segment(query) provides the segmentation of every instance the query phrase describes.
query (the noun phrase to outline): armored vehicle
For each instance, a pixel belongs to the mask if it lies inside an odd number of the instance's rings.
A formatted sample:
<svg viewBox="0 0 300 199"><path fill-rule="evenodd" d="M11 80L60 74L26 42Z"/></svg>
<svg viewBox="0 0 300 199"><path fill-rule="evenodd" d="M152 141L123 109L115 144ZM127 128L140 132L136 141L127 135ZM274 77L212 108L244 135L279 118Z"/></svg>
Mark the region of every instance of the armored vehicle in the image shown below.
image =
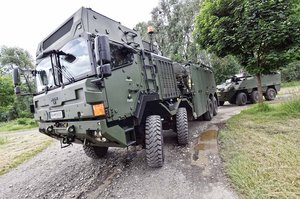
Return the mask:
<svg viewBox="0 0 300 199"><path fill-rule="evenodd" d="M232 104L235 104L241 106L247 103L258 103L257 78L254 76L248 75L244 73L241 74L238 74L227 80L222 84L217 86L219 100L219 104L222 105L227 101ZM281 81L281 77L280 73L272 73L274 74L263 75L261 76L262 84L263 95L266 100L274 100L277 94L280 89Z"/></svg>
<svg viewBox="0 0 300 199"><path fill-rule="evenodd" d="M32 108L35 118L39 123L39 132L60 140L63 148L72 143L82 143L86 155L92 158L100 158L105 156L109 147L126 147L134 145L141 145L145 148L147 164L151 167L162 167L164 160L162 129L172 129L176 132L178 144L184 145L188 143L188 118L195 119L202 116L209 121L217 112L217 102L216 87L212 71L207 67L191 64L184 66L177 64L177 68L181 69L175 76L174 64L169 58L159 55L153 43L143 41L137 31L128 28L113 20L87 8L81 8L38 45L36 60L36 69L31 72L35 75L37 91L34 95ZM19 84L20 84L17 67L14 71L14 78L16 95L20 93ZM149 34L153 35L153 30L149 29Z"/></svg>

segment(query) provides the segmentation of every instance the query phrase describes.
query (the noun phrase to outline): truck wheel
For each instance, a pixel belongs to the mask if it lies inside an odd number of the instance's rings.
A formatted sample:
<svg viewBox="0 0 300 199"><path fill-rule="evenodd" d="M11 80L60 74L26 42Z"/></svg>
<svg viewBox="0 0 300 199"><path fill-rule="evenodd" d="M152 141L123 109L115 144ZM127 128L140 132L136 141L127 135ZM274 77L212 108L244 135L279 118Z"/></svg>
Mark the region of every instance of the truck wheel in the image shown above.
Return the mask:
<svg viewBox="0 0 300 199"><path fill-rule="evenodd" d="M213 103L211 99L209 97L208 102L208 108L207 112L205 112L203 116L204 118L204 120L208 121L212 120L213 116Z"/></svg>
<svg viewBox="0 0 300 199"><path fill-rule="evenodd" d="M276 90L273 88L268 88L265 95L265 99L269 101L274 100L276 96Z"/></svg>
<svg viewBox="0 0 300 199"><path fill-rule="evenodd" d="M222 106L223 106L225 102L223 101L219 101L219 105Z"/></svg>
<svg viewBox="0 0 300 199"><path fill-rule="evenodd" d="M178 144L180 145L184 145L188 144L188 124L187 113L186 108L179 108L176 115L176 126L177 134Z"/></svg>
<svg viewBox="0 0 300 199"><path fill-rule="evenodd" d="M237 96L236 100L236 104L239 106L241 106L246 105L247 101L247 96L244 92L240 92Z"/></svg>
<svg viewBox="0 0 300 199"><path fill-rule="evenodd" d="M251 97L250 99L252 104L253 103L254 104L258 102L259 100L259 96L258 91L254 90L256 91L252 91L250 98Z"/></svg>
<svg viewBox="0 0 300 199"><path fill-rule="evenodd" d="M218 102L215 96L213 98L213 116L216 116L218 112Z"/></svg>
<svg viewBox="0 0 300 199"><path fill-rule="evenodd" d="M145 135L146 154L146 158L148 166L153 168L162 167L164 162L163 143L162 128L161 117L158 115L151 115L146 118Z"/></svg>
<svg viewBox="0 0 300 199"><path fill-rule="evenodd" d="M109 147L105 147L89 146L83 145L83 149L86 155L91 158L94 159L98 159L103 157L107 154L108 148Z"/></svg>

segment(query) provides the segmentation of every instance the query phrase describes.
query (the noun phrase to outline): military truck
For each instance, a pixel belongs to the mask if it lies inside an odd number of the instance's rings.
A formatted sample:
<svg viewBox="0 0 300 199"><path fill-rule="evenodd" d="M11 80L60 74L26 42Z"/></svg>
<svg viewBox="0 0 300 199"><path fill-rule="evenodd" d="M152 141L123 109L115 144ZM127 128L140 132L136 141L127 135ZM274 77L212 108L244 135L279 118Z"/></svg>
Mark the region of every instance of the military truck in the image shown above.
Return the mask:
<svg viewBox="0 0 300 199"><path fill-rule="evenodd" d="M217 86L217 90L219 99L219 104L222 106L227 100L231 104L235 104L240 106L245 105L248 103L257 103L258 101L257 80L256 76L248 75L245 73L240 73L242 74L237 74L226 80L226 82L222 84ZM281 74L276 72L271 74L261 76L263 94L265 99L269 101L274 100L277 94L280 89L281 81Z"/></svg>
<svg viewBox="0 0 300 199"><path fill-rule="evenodd" d="M147 164L151 167L162 167L164 160L162 129L173 129L177 135L177 140L180 145L188 145L188 118L196 119L202 116L209 121L217 112L217 102L216 87L212 71L207 67L189 64L184 66L177 64L177 68L183 69L175 75L174 70L174 64L169 58L159 55L153 43L143 41L139 33L122 25L118 22L87 8L81 8L38 45L36 56L36 69L32 71L36 81L36 92L33 98L32 110L35 118L39 123L39 132L60 140L62 148L76 142L84 145L83 149L87 156L94 158L101 158L105 156L109 147L127 147L135 145L141 145L145 148ZM18 68L15 68L13 74L16 94L20 94L20 82ZM149 29L149 34L153 36L153 30Z"/></svg>

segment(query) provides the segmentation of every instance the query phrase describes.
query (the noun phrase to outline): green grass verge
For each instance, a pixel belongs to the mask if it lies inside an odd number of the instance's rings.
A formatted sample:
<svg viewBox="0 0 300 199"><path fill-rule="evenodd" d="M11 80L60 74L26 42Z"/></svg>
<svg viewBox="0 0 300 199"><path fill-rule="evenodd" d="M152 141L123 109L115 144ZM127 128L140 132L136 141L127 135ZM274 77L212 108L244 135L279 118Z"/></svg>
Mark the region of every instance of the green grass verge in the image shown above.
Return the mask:
<svg viewBox="0 0 300 199"><path fill-rule="evenodd" d="M282 83L282 87L289 87L300 86L300 81L295 81L293 82L284 82Z"/></svg>
<svg viewBox="0 0 300 199"><path fill-rule="evenodd" d="M4 145L4 144L8 143L8 139L5 137L0 137L0 145Z"/></svg>
<svg viewBox="0 0 300 199"><path fill-rule="evenodd" d="M300 99L280 104L270 105L264 104L263 106L257 105L235 116L228 121L227 128L221 131L219 136L221 145L221 155L224 161L225 172L228 175L241 198L300 198L300 118Z"/></svg>
<svg viewBox="0 0 300 199"><path fill-rule="evenodd" d="M19 119L8 122L1 122L0 125L0 132L14 131L27 129L36 128L38 126L36 122L34 119L28 118L19 118Z"/></svg>
<svg viewBox="0 0 300 199"><path fill-rule="evenodd" d="M17 167L19 165L29 160L39 153L43 151L45 149L52 143L53 143L53 140L48 140L42 143L34 149L31 150L24 153L20 155L15 157L11 163L0 169L0 176L8 172L12 169Z"/></svg>

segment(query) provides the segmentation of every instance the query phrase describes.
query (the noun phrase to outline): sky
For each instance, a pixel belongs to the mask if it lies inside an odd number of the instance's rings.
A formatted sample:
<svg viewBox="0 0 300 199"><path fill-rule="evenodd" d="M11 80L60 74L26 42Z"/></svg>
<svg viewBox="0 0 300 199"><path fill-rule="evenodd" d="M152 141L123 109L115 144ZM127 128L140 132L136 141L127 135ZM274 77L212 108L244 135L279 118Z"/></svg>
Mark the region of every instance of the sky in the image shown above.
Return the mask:
<svg viewBox="0 0 300 199"><path fill-rule="evenodd" d="M91 8L95 11L115 20L132 29L138 22L147 21L151 19L151 10L158 5L159 0L4 0L0 2L0 46L19 47L29 51L33 58L35 58L35 53L39 42L46 38L46 37L81 7L86 7Z"/></svg>

